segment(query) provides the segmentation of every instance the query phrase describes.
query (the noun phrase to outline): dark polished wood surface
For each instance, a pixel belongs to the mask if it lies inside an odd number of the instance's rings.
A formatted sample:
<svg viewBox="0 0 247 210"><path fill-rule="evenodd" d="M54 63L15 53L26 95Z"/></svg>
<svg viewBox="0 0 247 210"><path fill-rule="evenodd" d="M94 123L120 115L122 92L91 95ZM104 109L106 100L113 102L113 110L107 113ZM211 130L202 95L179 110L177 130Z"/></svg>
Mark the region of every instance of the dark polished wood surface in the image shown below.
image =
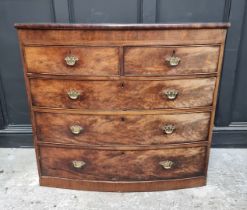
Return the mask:
<svg viewBox="0 0 247 210"><path fill-rule="evenodd" d="M63 178L100 181L148 181L169 179L186 178L200 176L204 175L206 148L204 147L178 148L174 149L170 149L127 151L115 150L113 151L89 149L90 150L80 149L48 147L41 146L40 150L41 172L43 176L59 177ZM172 169L164 169L160 164L161 161L167 161L165 160L173 161ZM72 163L74 160L86 162L84 166L80 168L74 168Z"/></svg>
<svg viewBox="0 0 247 210"><path fill-rule="evenodd" d="M21 24L17 25L25 73L27 91L31 112L37 161L41 185L75 189L110 191L141 191L164 190L205 185L215 112L218 87L220 78L226 31L229 23L212 24L173 24L143 25L85 25ZM180 58L180 64L167 65L167 55ZM78 57L77 61L71 66L65 63L65 59L67 55ZM71 129L73 125L79 126L79 130L72 134ZM68 92L76 92L76 97L72 99ZM165 128L168 134L164 132L164 125L170 125Z"/></svg>
<svg viewBox="0 0 247 210"><path fill-rule="evenodd" d="M184 46L180 47L174 46L163 46L155 47L149 46L151 47L126 47L124 50L124 73L127 75L160 76L161 75L189 75L201 73L212 73L217 71L217 62L219 54L219 46L194 46L196 47ZM180 58L180 62L176 67L171 67L166 64L166 59L173 55Z"/></svg>
<svg viewBox="0 0 247 210"><path fill-rule="evenodd" d="M37 128L37 134L41 142L48 142L69 144L104 145L158 145L172 143L192 142L199 141L206 141L208 136L208 132L210 120L210 112L194 113L179 113L173 112L169 114L160 114L162 113L144 115L141 113L136 113L131 115L117 114L106 115L102 114L66 114L60 113L36 111L35 116ZM176 130L171 134L166 134L162 128L167 125L174 125ZM74 125L80 126L84 129L80 133L76 135L71 132L70 127Z"/></svg>
<svg viewBox="0 0 247 210"><path fill-rule="evenodd" d="M148 80L128 81L121 78L117 81L87 81L40 79L31 79L30 81L32 101L33 106L60 108L86 109L93 110L143 110L171 108L187 108L211 106L213 101L213 96L216 78L212 77L213 78L206 78L184 79L176 80L156 81ZM165 94L166 90L174 89L178 91L178 95L176 100L169 100ZM76 100L71 100L66 93L70 90L77 90L80 94Z"/></svg>
<svg viewBox="0 0 247 210"><path fill-rule="evenodd" d="M46 46L44 47L26 47L24 52L26 60L28 72L35 73L48 73L52 74L73 75L91 75L89 76L97 75L101 76L114 75L119 75L119 49L116 47L99 47L77 46L79 47L71 46L62 46L52 47ZM66 65L65 58L71 55L75 56L79 59L74 66L70 66Z"/></svg>
<svg viewBox="0 0 247 210"><path fill-rule="evenodd" d="M143 29L148 30L152 30L173 29L203 29L226 28L230 27L230 23L223 23L219 22L221 23L194 23L172 24L109 24L61 24L44 23L36 24L38 23L33 24L29 23L30 24L22 23L15 24L16 29L52 29L50 30L59 29L73 29L71 30L80 29L110 29L108 30L116 29L129 30L127 29L134 30Z"/></svg>

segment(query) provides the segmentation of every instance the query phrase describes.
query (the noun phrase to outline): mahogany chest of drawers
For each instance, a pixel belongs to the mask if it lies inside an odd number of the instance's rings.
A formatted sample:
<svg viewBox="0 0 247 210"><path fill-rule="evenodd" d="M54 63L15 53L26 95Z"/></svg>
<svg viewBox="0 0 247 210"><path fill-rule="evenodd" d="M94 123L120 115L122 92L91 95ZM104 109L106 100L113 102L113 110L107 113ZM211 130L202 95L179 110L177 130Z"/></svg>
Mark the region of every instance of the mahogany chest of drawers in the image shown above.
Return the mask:
<svg viewBox="0 0 247 210"><path fill-rule="evenodd" d="M31 113L35 147L40 181L40 185L65 188L104 191L148 191L163 190L202 186L206 184L207 169L220 75L226 34L229 23L212 23L210 24L172 24L126 25L45 24L17 24L18 33L25 72L25 78Z"/></svg>

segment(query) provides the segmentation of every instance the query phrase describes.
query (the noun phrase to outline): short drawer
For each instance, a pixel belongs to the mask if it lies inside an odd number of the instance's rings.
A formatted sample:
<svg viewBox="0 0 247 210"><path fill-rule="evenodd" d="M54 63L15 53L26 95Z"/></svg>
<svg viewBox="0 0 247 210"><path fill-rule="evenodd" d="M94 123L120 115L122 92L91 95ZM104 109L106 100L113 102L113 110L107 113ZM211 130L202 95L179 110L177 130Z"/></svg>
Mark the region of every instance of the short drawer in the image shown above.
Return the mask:
<svg viewBox="0 0 247 210"><path fill-rule="evenodd" d="M210 118L210 113L208 112L203 113L167 114L163 114L159 113L155 114L131 114L127 115L111 114L106 115L102 114L95 115L77 114L69 114L45 112L40 112L35 112L36 129L39 140L45 142L60 143L64 144L99 145L156 145L172 143L192 142L199 141L207 141Z"/></svg>
<svg viewBox="0 0 247 210"><path fill-rule="evenodd" d="M41 173L42 176L60 177L63 178L87 180L110 181L146 181L181 178L194 177L204 175L205 160L206 154L206 147L191 147L187 148L165 149L141 150L108 150L94 149L64 148L41 146L40 149Z"/></svg>
<svg viewBox="0 0 247 210"><path fill-rule="evenodd" d="M27 72L34 73L40 73L60 75L93 75L98 76L115 75L119 75L119 57L118 55L119 51L117 47L79 47L69 46L57 47L53 46L39 47L30 47L24 47L24 55L27 68Z"/></svg>
<svg viewBox="0 0 247 210"><path fill-rule="evenodd" d="M218 60L219 56L219 46L196 46L192 47L190 46L185 47L126 47L124 53L124 70L126 75L140 75L144 76L167 75L184 75L206 73L212 73L217 71Z"/></svg>
<svg viewBox="0 0 247 210"><path fill-rule="evenodd" d="M210 106L213 100L213 94L216 80L213 76L212 78L182 79L178 80L156 81L139 80L137 81L130 80L98 81L91 81L43 79L30 79L31 88L32 102L34 106L57 108L68 108L94 110L115 110L146 109L144 110L153 109L176 108L188 108Z"/></svg>

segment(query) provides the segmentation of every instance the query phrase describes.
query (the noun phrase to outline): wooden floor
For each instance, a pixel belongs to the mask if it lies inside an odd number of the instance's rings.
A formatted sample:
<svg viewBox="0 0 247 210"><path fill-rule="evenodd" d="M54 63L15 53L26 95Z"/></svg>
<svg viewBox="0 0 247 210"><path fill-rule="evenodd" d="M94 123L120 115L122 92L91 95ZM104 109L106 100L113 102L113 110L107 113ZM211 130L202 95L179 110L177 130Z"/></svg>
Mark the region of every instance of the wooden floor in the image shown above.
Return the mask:
<svg viewBox="0 0 247 210"><path fill-rule="evenodd" d="M1 210L46 210L50 209L69 210L150 210L208 210L247 210L247 149L212 149L208 176L208 185L204 187L180 190L161 192L139 193L107 193L67 190L43 187L38 186L38 178L34 156L34 149L16 149L0 148L0 198Z"/></svg>

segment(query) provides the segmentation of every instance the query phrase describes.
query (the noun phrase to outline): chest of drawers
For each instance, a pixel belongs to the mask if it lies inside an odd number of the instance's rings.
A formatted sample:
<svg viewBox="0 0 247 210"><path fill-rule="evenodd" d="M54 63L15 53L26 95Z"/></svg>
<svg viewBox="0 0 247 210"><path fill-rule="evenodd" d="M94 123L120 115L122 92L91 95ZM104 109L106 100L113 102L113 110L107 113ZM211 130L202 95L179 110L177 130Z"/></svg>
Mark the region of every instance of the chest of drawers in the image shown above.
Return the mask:
<svg viewBox="0 0 247 210"><path fill-rule="evenodd" d="M40 185L65 188L104 191L150 191L176 189L190 187L202 186L206 184L207 169L221 68L226 34L229 23L212 23L210 24L171 24L137 25L98 25L72 24L17 24L18 33L23 61L27 91L31 112L35 148L40 179Z"/></svg>

